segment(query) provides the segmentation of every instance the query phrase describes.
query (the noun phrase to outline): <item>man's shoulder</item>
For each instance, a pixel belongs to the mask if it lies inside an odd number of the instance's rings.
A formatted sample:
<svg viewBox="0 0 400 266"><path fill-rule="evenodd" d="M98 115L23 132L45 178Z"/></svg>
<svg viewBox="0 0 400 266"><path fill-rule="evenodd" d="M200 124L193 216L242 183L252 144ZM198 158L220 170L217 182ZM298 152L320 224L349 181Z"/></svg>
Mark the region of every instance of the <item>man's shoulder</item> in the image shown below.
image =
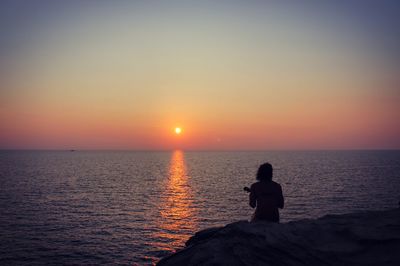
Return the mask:
<svg viewBox="0 0 400 266"><path fill-rule="evenodd" d="M258 181L254 183L253 183L250 188L252 189L260 186L262 184L260 183L262 182Z"/></svg>
<svg viewBox="0 0 400 266"><path fill-rule="evenodd" d="M281 187L282 186L278 183L274 181L272 181L273 186L277 187Z"/></svg>

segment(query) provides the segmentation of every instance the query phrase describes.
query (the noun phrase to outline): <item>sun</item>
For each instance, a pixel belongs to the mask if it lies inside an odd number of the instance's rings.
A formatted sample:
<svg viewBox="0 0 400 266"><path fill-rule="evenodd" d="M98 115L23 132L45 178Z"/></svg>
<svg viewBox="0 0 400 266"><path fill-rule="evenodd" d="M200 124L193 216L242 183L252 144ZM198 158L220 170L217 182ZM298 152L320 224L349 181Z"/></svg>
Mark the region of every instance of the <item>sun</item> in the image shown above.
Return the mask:
<svg viewBox="0 0 400 266"><path fill-rule="evenodd" d="M175 129L175 133L178 135L181 134L182 130L180 127L176 127Z"/></svg>

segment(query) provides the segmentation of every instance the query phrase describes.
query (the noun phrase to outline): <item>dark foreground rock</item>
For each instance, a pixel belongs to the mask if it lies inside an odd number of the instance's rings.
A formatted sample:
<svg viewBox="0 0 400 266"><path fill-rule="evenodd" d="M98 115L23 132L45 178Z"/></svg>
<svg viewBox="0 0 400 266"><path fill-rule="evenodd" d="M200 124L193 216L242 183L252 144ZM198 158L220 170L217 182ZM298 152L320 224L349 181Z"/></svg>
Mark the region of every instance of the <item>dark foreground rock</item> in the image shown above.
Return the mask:
<svg viewBox="0 0 400 266"><path fill-rule="evenodd" d="M303 220L291 222L284 224L276 224L264 222L250 223L246 221L242 221L229 224L224 227L206 229L195 234L186 244L186 248L172 255L161 260L157 265L161 266L170 265L178 266L183 265L280 265L400 265L400 208L395 210L362 212L342 215L328 215L316 220Z"/></svg>

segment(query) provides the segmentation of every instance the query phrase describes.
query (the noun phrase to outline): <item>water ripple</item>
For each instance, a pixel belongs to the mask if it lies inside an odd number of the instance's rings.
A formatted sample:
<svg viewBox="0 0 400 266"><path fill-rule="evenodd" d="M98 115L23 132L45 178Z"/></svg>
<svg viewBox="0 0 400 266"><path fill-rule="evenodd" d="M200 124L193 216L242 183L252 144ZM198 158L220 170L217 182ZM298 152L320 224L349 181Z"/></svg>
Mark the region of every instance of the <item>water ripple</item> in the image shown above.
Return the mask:
<svg viewBox="0 0 400 266"><path fill-rule="evenodd" d="M160 258L183 246L185 241L197 230L250 218L252 211L248 206L248 195L241 189L253 182L258 165L266 161L271 162L275 168L274 179L282 185L287 205L281 213L282 222L298 219L319 217L324 215L371 209L381 209L397 207L400 188L400 151L262 152L79 152L8 152L2 151L0 158L0 265L89 264L152 265Z"/></svg>

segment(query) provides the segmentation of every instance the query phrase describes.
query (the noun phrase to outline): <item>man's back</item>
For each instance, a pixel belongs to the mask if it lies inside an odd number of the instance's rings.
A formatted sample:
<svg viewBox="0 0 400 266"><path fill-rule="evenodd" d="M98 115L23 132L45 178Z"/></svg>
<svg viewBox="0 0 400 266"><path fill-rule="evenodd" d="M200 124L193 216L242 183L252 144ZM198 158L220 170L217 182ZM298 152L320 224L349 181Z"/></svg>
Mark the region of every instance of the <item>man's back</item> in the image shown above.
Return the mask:
<svg viewBox="0 0 400 266"><path fill-rule="evenodd" d="M284 201L281 186L277 183L273 181L261 181L253 184L250 189L250 206L256 207L255 215L254 220L266 220L275 222L279 222L279 213L278 208L283 208L284 204Z"/></svg>

